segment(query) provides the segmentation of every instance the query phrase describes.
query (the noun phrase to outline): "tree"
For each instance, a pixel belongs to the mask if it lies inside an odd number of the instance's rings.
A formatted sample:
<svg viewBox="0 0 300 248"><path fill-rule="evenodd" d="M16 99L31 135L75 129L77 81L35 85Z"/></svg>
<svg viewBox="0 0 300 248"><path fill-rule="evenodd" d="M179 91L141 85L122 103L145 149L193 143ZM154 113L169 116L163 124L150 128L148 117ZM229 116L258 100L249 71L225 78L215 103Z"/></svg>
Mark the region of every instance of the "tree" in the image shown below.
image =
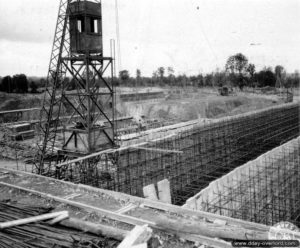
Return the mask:
<svg viewBox="0 0 300 248"><path fill-rule="evenodd" d="M275 75L281 77L284 71L284 70L283 66L279 65L278 64L275 68Z"/></svg>
<svg viewBox="0 0 300 248"><path fill-rule="evenodd" d="M17 83L17 89L18 89L20 93L28 93L28 91L29 83L26 75L24 74L20 74L19 76L18 74L17 80L18 78Z"/></svg>
<svg viewBox="0 0 300 248"><path fill-rule="evenodd" d="M213 81L214 86L216 86L220 87L226 84L226 77L225 73L221 71L218 71L212 75L213 77L212 81Z"/></svg>
<svg viewBox="0 0 300 248"><path fill-rule="evenodd" d="M163 79L165 71L165 68L163 67L159 67L157 71L160 78Z"/></svg>
<svg viewBox="0 0 300 248"><path fill-rule="evenodd" d="M142 70L138 69L136 71L136 79L140 79L141 77L141 71Z"/></svg>
<svg viewBox="0 0 300 248"><path fill-rule="evenodd" d="M292 87L299 87L300 85L300 75L298 70L295 70L294 74L293 72L293 80Z"/></svg>
<svg viewBox="0 0 300 248"><path fill-rule="evenodd" d="M125 82L126 81L130 78L129 71L127 70L123 70L119 72L119 77L121 80L121 81Z"/></svg>
<svg viewBox="0 0 300 248"><path fill-rule="evenodd" d="M174 71L173 67L167 67L168 77L169 75L169 77L174 75Z"/></svg>
<svg viewBox="0 0 300 248"><path fill-rule="evenodd" d="M204 86L213 86L213 75L211 72L210 74L206 74L204 78Z"/></svg>
<svg viewBox="0 0 300 248"><path fill-rule="evenodd" d="M245 85L246 80L245 75L245 74L247 71L248 64L248 60L246 56L240 53L238 53L234 55L229 57L226 63L225 68L226 72L228 72L233 75L236 80L233 84L237 84L241 90L242 90Z"/></svg>
<svg viewBox="0 0 300 248"><path fill-rule="evenodd" d="M157 70L157 74L159 78L159 81L160 85L163 85L164 80L165 68L163 67L159 67Z"/></svg>
<svg viewBox="0 0 300 248"><path fill-rule="evenodd" d="M41 78L39 82L39 87L46 87L46 84L47 82L45 78Z"/></svg>
<svg viewBox="0 0 300 248"><path fill-rule="evenodd" d="M226 71L230 71L232 73L236 73L241 74L245 72L247 68L248 62L248 61L247 57L240 53L237 54L232 56L231 55L228 59L225 66Z"/></svg>
<svg viewBox="0 0 300 248"><path fill-rule="evenodd" d="M287 75L285 82L285 87L287 88L294 87L292 88L299 87L300 83L300 80L299 71L295 70L295 72L291 74Z"/></svg>
<svg viewBox="0 0 300 248"><path fill-rule="evenodd" d="M269 87L274 87L276 82L276 77L274 73L272 72L271 68L265 68L264 70L260 71L260 72L255 74L255 78L258 82L260 87L271 86Z"/></svg>
<svg viewBox="0 0 300 248"><path fill-rule="evenodd" d="M283 80L284 70L283 66L279 65L278 64L275 68L276 83L275 86L279 88L281 88L282 87L284 83Z"/></svg>
<svg viewBox="0 0 300 248"><path fill-rule="evenodd" d="M183 87L181 88L186 88L186 87L188 83L188 79L186 75L184 74L180 75L177 77L177 85Z"/></svg>
<svg viewBox="0 0 300 248"><path fill-rule="evenodd" d="M38 88L35 82L33 81L30 82L31 93L37 93L37 88Z"/></svg>
<svg viewBox="0 0 300 248"><path fill-rule="evenodd" d="M255 69L255 65L250 63L247 68L248 69L246 69L250 76L250 79L251 85L253 88L254 79Z"/></svg>
<svg viewBox="0 0 300 248"><path fill-rule="evenodd" d="M141 71L142 70L138 69L136 71L136 85L134 86L138 87L136 86L141 84Z"/></svg>
<svg viewBox="0 0 300 248"><path fill-rule="evenodd" d="M175 76L174 75L174 71L173 67L168 67L167 70L168 74L168 78L169 84L170 85L172 86L174 81Z"/></svg>
<svg viewBox="0 0 300 248"><path fill-rule="evenodd" d="M76 80L73 76L71 79L67 77L64 79L64 84L66 85L66 89L67 91L71 91L76 89Z"/></svg>
<svg viewBox="0 0 300 248"><path fill-rule="evenodd" d="M202 74L199 74L197 77L197 86L199 87L203 87L204 85L204 78Z"/></svg>
<svg viewBox="0 0 300 248"><path fill-rule="evenodd" d="M13 89L14 87L13 91L15 91L17 93L27 93L28 91L28 82L27 78L25 74L17 74L13 76Z"/></svg>
<svg viewBox="0 0 300 248"><path fill-rule="evenodd" d="M13 92L12 91L12 80L11 76L5 76L2 80L1 87L1 91L9 93Z"/></svg>

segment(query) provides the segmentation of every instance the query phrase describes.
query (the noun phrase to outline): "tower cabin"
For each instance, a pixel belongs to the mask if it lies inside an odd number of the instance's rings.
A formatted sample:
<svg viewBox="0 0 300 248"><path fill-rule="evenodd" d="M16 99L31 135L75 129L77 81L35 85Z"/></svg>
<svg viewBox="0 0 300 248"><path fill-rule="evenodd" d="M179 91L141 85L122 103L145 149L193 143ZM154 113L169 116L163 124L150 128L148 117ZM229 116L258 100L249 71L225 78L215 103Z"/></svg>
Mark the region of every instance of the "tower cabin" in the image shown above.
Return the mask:
<svg viewBox="0 0 300 248"><path fill-rule="evenodd" d="M70 13L69 17L70 27L70 49L72 54L85 54L87 55L92 54L103 55L102 28L102 22L101 3L97 2L90 1L84 0L73 0L69 5L69 9Z"/></svg>

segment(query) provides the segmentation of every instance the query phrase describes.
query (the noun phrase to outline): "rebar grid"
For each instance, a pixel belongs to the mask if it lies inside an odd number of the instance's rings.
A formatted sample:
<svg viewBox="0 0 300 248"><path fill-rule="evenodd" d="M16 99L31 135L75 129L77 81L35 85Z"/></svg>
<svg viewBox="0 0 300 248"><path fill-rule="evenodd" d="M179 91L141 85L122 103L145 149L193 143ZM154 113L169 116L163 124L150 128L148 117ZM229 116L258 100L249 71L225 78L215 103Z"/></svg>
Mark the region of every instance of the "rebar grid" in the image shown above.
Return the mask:
<svg viewBox="0 0 300 248"><path fill-rule="evenodd" d="M236 169L227 175L215 181L197 195L187 201L186 206L201 210L236 218L268 225L273 225L281 221L288 221L300 226L300 152L300 151L300 137L278 147L254 160Z"/></svg>
<svg viewBox="0 0 300 248"><path fill-rule="evenodd" d="M52 174L61 179L126 193L138 196L143 196L143 187L150 184L155 183L166 178L170 180L171 185L172 203L182 205L187 199L195 195L202 189L208 186L210 182L224 175L238 167L286 141L299 136L299 104L288 104L283 106L248 114L225 118L205 124L198 125L193 128L176 134L171 137L158 139L147 143L141 146L134 146L127 148L122 148L108 152L93 155L88 158L79 161L66 163L53 169Z"/></svg>

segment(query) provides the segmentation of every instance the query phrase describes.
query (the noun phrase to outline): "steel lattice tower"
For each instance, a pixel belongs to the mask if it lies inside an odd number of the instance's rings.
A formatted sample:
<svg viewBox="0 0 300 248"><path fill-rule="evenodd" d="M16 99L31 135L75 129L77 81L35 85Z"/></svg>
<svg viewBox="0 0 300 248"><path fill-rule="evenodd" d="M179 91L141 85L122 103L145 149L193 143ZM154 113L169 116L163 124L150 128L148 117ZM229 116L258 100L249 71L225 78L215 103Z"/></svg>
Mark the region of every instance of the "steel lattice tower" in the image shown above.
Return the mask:
<svg viewBox="0 0 300 248"><path fill-rule="evenodd" d="M47 81L43 104L41 112L39 129L40 137L38 157L35 168L39 174L48 174L51 170L51 166L58 162L58 158L78 157L115 146L114 137L114 115L115 107L113 78L114 70L112 57L103 57L101 0L60 0L60 4Z"/></svg>

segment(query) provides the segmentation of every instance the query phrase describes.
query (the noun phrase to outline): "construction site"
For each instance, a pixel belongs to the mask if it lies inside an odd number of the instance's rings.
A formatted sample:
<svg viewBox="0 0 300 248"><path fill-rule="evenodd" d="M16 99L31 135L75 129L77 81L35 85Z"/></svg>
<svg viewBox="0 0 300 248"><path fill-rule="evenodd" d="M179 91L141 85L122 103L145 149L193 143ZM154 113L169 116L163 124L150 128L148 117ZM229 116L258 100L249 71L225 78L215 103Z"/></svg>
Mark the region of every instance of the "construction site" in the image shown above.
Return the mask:
<svg viewBox="0 0 300 248"><path fill-rule="evenodd" d="M183 247L207 247L220 248L235 247L232 241L245 240L270 240L271 227L281 222L289 222L294 228L277 231L291 236L295 247L299 247L300 229L300 129L299 120L300 108L298 92L294 92L294 96L279 94L265 94L259 91L238 91L226 97L214 88L115 87L115 43L111 39L109 52L103 51L102 12L100 0L60 0L59 10L46 86L43 94L32 96L20 101L17 96L1 94L0 125L0 248L69 247L91 248L106 247L130 248ZM65 77L71 77L75 83L75 90L68 90ZM282 239L275 235L275 240Z"/></svg>

